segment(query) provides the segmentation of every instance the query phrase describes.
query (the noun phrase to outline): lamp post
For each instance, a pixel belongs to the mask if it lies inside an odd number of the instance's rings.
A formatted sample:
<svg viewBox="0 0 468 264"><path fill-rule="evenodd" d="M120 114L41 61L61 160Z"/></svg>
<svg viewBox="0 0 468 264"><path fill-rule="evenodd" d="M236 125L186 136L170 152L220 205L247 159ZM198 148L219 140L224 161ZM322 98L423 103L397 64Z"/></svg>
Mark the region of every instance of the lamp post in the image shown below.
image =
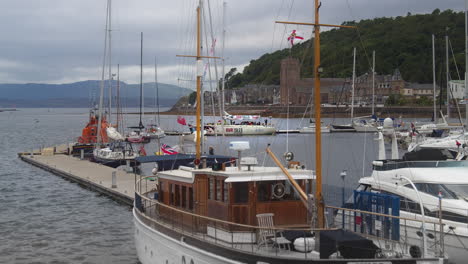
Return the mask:
<svg viewBox="0 0 468 264"><path fill-rule="evenodd" d="M345 203L345 177L347 176L347 172L348 171L344 170L340 173L340 176L342 180L342 207L344 207ZM345 223L345 213L343 209L342 218L342 223L344 229Z"/></svg>

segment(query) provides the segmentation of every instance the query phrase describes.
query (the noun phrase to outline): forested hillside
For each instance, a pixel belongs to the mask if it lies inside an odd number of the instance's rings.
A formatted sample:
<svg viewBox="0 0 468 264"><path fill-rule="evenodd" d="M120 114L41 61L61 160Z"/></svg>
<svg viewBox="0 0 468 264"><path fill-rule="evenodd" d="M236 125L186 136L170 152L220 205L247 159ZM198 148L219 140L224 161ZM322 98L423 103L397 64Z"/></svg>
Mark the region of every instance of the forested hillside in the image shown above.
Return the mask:
<svg viewBox="0 0 468 264"><path fill-rule="evenodd" d="M376 73L381 74L391 74L397 67L406 81L423 83L432 81L432 33L436 38L436 75L439 83L445 82L445 34L449 36L455 59L454 61L450 50L450 70L452 79L458 79L455 64L455 60L463 79L464 65L464 30L464 13L447 10L442 12L436 8L431 14L419 15L413 15L409 13L405 16L370 19L357 22L353 21L343 23L343 25L355 25L358 29L332 29L321 34L321 65L323 69L322 77L350 77L352 73L352 53L353 47L357 47L357 75L370 71L372 63L372 50L376 51ZM233 69L227 74L228 88L240 87L248 83L279 84L280 60L288 56L297 57L302 63L301 71L303 77L312 77L313 65L313 40L308 40L290 49L283 49L270 54L266 54L255 60L252 60L242 73L237 72L237 69Z"/></svg>

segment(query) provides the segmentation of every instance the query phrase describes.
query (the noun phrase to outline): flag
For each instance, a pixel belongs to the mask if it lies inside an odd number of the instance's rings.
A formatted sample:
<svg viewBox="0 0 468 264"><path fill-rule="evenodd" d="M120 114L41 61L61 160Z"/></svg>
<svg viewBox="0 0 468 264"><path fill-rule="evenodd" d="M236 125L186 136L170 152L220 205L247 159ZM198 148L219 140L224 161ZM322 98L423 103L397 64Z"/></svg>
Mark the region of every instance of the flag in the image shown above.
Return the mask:
<svg viewBox="0 0 468 264"><path fill-rule="evenodd" d="M457 139L456 142L457 147L460 147L461 144Z"/></svg>
<svg viewBox="0 0 468 264"><path fill-rule="evenodd" d="M166 144L162 144L161 149L161 150L164 154L165 155L174 155L179 153L173 148Z"/></svg>
<svg viewBox="0 0 468 264"><path fill-rule="evenodd" d="M297 43L298 43L303 40L304 40L304 39L298 31L294 30L293 30L289 36L287 40L288 40L288 41L291 45L292 46Z"/></svg>
<svg viewBox="0 0 468 264"><path fill-rule="evenodd" d="M186 125L186 121L184 117L180 116L178 116L177 121L178 123L182 125Z"/></svg>

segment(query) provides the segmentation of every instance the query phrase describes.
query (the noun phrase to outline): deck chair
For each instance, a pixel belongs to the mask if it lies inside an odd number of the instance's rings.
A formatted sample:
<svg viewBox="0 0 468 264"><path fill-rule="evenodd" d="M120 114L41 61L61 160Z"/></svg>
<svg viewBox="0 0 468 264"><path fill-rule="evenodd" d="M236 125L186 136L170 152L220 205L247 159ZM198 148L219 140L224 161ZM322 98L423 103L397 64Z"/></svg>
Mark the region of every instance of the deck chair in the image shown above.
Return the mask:
<svg viewBox="0 0 468 264"><path fill-rule="evenodd" d="M259 234L258 238L257 247L266 246L267 248L270 244L274 247L280 248L284 248L290 250L291 241L290 241L283 237L282 232L278 232L278 230L274 229L274 225L273 221L274 213L265 213L263 214L258 214L256 215L258 223L259 228L258 232Z"/></svg>

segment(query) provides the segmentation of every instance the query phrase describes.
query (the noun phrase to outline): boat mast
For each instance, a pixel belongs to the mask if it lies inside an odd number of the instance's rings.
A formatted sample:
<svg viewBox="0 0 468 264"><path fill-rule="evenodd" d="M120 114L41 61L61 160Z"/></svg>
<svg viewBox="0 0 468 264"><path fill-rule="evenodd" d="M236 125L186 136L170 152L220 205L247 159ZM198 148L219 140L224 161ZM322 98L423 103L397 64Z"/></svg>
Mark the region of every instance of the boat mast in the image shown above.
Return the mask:
<svg viewBox="0 0 468 264"><path fill-rule="evenodd" d="M432 46L433 64L433 118L435 123L437 123L436 104L436 84L435 59L435 37L433 33L432 38Z"/></svg>
<svg viewBox="0 0 468 264"><path fill-rule="evenodd" d="M351 102L351 121L353 120L354 116L354 102L355 84L355 75L356 57L356 47L354 47L353 52L353 65L352 82L352 92L351 97L352 95Z"/></svg>
<svg viewBox="0 0 468 264"><path fill-rule="evenodd" d="M353 26L336 25L324 24L319 24L319 9L321 5L318 0L315 0L315 6L314 10L315 16L315 23L288 22L282 21L276 21L276 23L299 25L303 25L314 26L314 108L316 125L315 128L315 162L316 170L315 168L316 180L315 200L317 211L317 228L324 228L325 221L324 216L325 207L322 192L322 169L321 146L321 125L320 80L320 74L323 70L320 66L320 26L346 28L356 28Z"/></svg>
<svg viewBox="0 0 468 264"><path fill-rule="evenodd" d="M372 114L374 117L375 111L375 49L373 52L373 58L372 75Z"/></svg>
<svg viewBox="0 0 468 264"><path fill-rule="evenodd" d="M120 129L122 125L123 128L123 124L120 123L122 117L120 116L122 115L120 103L120 81L119 68L119 64L117 64L117 79L116 96L116 100L117 116L116 125L118 132ZM123 131L119 131L121 132Z"/></svg>
<svg viewBox="0 0 468 264"><path fill-rule="evenodd" d="M466 104L468 99L468 9L468 5L467 0L465 0L465 106L466 110L465 117L465 128L468 128L468 104Z"/></svg>
<svg viewBox="0 0 468 264"><path fill-rule="evenodd" d="M314 87L314 98L315 120L315 140L316 144L315 153L316 158L315 162L316 168L316 192L317 220L317 224L318 228L324 228L324 211L325 211L323 198L322 193L322 172L321 141L321 107L320 80L320 74L321 70L320 65L320 34L319 15L319 11L320 5L319 0L315 0L315 14L314 37L314 74L315 78Z"/></svg>
<svg viewBox="0 0 468 264"><path fill-rule="evenodd" d="M108 0L109 5L108 12L108 25L109 23L108 30L108 46L109 44L108 57L109 62L108 69L109 86L108 97L108 121L109 125L111 123L112 109L112 84L113 80L112 73L112 69L111 48L111 15L112 11L111 10L112 4L112 0Z"/></svg>
<svg viewBox="0 0 468 264"><path fill-rule="evenodd" d="M199 5L197 8L197 45L196 52L197 68L196 91L196 131L196 159L200 161L201 153L201 79L203 72L203 63L201 57L201 29L200 24L201 14L200 16L201 10L201 0L200 0Z"/></svg>
<svg viewBox="0 0 468 264"><path fill-rule="evenodd" d="M449 44L448 40L448 36L447 33L445 37L446 41L446 84L447 90L446 88L447 98L447 103L446 101L447 107L447 119L450 118L450 94L449 75L449 49L448 44Z"/></svg>
<svg viewBox="0 0 468 264"><path fill-rule="evenodd" d="M142 116L143 98L143 57L143 32L141 32L141 43L140 58L140 101L139 126L140 130L144 127L142 121Z"/></svg>
<svg viewBox="0 0 468 264"><path fill-rule="evenodd" d="M220 116L222 117L224 116L225 108L225 60L224 56L225 46L225 35L226 31L225 28L226 6L226 2L223 2L223 19L222 26L223 24L222 39L222 49L221 53L222 63L222 74L221 93L221 98L220 102L221 106L221 111ZM224 134L224 128L223 130L223 136ZM224 125L224 121L222 124Z"/></svg>
<svg viewBox="0 0 468 264"><path fill-rule="evenodd" d="M109 17L109 1L111 0L108 0L107 4L106 15L105 37L104 48L104 53L103 58L102 69L100 87L99 109L98 110L98 119L97 140L97 144L102 143L102 137L101 133L103 117L103 112L102 114L104 91L104 86L105 66L106 62L107 44L107 39L108 35L107 33Z"/></svg>
<svg viewBox="0 0 468 264"><path fill-rule="evenodd" d="M157 126L160 126L160 113L159 96L159 88L157 80L157 65L156 56L155 58L155 77L156 95L157 113Z"/></svg>

